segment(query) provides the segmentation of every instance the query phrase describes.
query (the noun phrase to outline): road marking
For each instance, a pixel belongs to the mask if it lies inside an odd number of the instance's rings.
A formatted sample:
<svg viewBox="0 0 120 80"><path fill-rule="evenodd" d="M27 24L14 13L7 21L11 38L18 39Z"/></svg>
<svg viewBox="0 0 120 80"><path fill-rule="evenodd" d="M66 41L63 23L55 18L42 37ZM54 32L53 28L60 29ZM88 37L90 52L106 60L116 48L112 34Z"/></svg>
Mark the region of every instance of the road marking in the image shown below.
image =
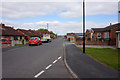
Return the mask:
<svg viewBox="0 0 120 80"><path fill-rule="evenodd" d="M61 59L61 55L58 59L58 60Z"/></svg>
<svg viewBox="0 0 120 80"><path fill-rule="evenodd" d="M50 65L45 68L45 69L49 69L52 65L51 63Z"/></svg>
<svg viewBox="0 0 120 80"><path fill-rule="evenodd" d="M56 60L52 63L56 63L58 61Z"/></svg>
<svg viewBox="0 0 120 80"><path fill-rule="evenodd" d="M36 78L41 75L45 72L43 69L42 71L35 75L34 77ZM51 63L50 65L49 65L45 68L46 70L50 68L52 65ZM59 59L58 60L54 60L53 63L56 63L60 58L61 60L61 56L57 58Z"/></svg>
<svg viewBox="0 0 120 80"><path fill-rule="evenodd" d="M38 73L38 74L34 76L36 78L45 72L43 69L42 71Z"/></svg>

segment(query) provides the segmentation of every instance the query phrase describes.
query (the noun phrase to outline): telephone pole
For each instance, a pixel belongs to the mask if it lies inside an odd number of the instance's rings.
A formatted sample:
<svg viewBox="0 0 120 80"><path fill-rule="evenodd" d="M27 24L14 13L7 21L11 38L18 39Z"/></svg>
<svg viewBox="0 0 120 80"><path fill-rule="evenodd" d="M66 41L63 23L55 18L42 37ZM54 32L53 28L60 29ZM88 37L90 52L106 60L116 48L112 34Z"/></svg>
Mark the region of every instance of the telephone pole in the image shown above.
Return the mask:
<svg viewBox="0 0 120 80"><path fill-rule="evenodd" d="M47 31L48 29L48 22L47 24Z"/></svg>
<svg viewBox="0 0 120 80"><path fill-rule="evenodd" d="M85 53L85 0L83 0L83 53Z"/></svg>

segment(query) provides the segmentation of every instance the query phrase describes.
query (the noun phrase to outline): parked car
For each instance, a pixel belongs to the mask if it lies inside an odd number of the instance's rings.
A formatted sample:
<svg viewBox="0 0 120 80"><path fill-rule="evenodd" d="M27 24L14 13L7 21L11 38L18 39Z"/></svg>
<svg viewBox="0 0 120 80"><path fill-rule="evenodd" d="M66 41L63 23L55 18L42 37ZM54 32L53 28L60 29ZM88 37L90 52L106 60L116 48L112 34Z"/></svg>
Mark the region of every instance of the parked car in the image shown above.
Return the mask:
<svg viewBox="0 0 120 80"><path fill-rule="evenodd" d="M38 37L32 37L31 39L30 37L29 43L28 41L29 46L34 45L38 45L42 44L42 42L40 38Z"/></svg>
<svg viewBox="0 0 120 80"><path fill-rule="evenodd" d="M0 42L3 44L11 44L12 40L8 38L3 38L5 39L0 39Z"/></svg>

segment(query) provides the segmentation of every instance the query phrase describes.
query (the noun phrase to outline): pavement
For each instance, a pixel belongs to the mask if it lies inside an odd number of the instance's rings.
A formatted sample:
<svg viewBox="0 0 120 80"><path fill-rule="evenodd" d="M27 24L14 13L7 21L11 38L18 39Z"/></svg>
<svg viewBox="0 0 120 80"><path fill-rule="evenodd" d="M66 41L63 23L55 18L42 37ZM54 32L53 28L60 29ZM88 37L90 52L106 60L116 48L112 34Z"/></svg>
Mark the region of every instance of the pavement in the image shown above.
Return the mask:
<svg viewBox="0 0 120 80"><path fill-rule="evenodd" d="M43 45L35 46L28 46L28 45L20 47L10 48L5 48L2 53L2 64L3 70L2 77L5 78L9 78L15 80L17 78L19 80L18 78L37 78L35 79L44 78L72 78L71 74L68 71L64 64L63 59L63 39L61 38L57 38L59 39L52 40L52 42L46 43L41 44Z"/></svg>
<svg viewBox="0 0 120 80"><path fill-rule="evenodd" d="M102 64L96 61L92 58L85 54L83 54L81 50L73 44L67 41L64 41L65 47L66 57L66 61L69 66L73 72L77 75L78 79L79 77L80 79L81 80L92 78L89 80L99 80L99 78L101 78L105 80L107 79L109 80L113 79L111 80L116 80L118 77L118 71L117 71ZM95 79L96 78L98 79Z"/></svg>

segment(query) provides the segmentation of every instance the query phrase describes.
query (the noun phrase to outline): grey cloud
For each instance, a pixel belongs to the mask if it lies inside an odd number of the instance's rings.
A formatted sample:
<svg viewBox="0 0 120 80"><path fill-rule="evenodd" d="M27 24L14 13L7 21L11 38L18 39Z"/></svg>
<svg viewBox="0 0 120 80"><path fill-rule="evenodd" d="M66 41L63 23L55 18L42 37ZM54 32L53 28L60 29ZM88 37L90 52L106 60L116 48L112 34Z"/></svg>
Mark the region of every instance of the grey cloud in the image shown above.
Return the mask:
<svg viewBox="0 0 120 80"><path fill-rule="evenodd" d="M70 21L72 22L66 22L62 23L64 22L54 21L43 21L32 23L25 23L23 24L10 21L6 20L2 20L2 23L5 23L6 25L13 26L16 30L17 28L28 29L33 29L46 28L46 23L49 23L49 30L61 35L63 35L67 33L68 32L77 32L75 33L80 32L81 34L82 30L82 23L80 22ZM86 29L95 28L100 28L105 27L109 25L109 22L105 23L101 23L91 22L86 22ZM112 23L116 23L118 22L114 22Z"/></svg>
<svg viewBox="0 0 120 80"><path fill-rule="evenodd" d="M70 1L70 3L64 2L52 2L54 3L46 2L3 2L2 5L2 13L3 13L2 17L5 17L13 19L17 19L30 17L43 16L50 14L54 14L55 13L59 16L67 18L81 17L82 15L82 3L78 2L71 3ZM86 5L86 15L92 15L101 14L105 14L109 15L110 14L114 14L118 12L118 3L116 2L87 2ZM65 12L62 10L66 10Z"/></svg>

